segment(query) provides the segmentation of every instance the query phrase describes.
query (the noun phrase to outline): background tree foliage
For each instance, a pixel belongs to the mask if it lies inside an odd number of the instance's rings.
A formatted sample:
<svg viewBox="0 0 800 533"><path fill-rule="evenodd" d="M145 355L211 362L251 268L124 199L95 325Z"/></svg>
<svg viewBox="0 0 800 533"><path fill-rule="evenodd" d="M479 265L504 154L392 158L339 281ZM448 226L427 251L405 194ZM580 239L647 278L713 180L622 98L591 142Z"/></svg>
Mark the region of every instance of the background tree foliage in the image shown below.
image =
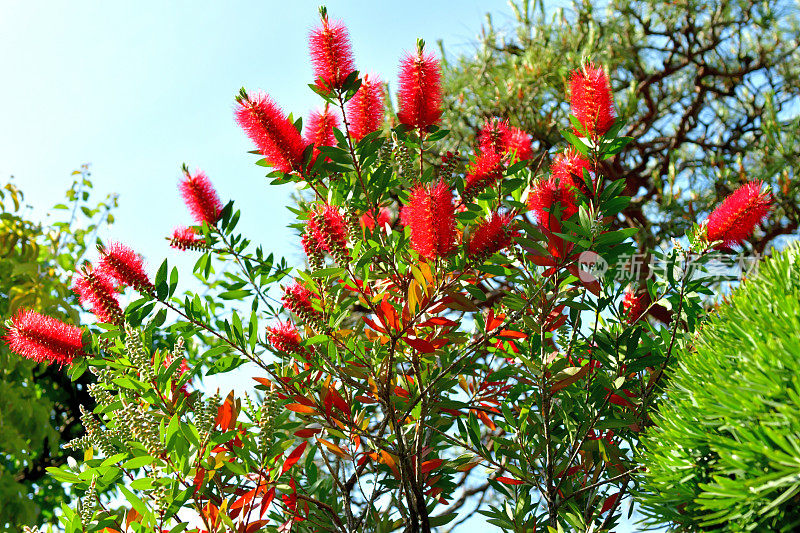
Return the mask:
<svg viewBox="0 0 800 533"><path fill-rule="evenodd" d="M73 382L65 371L54 366L40 365L11 353L5 343L0 343L0 529L18 531L25 525L55 523L53 508L70 499L62 485L47 474L46 467L64 464L70 454L78 458L77 452L67 453L60 448L62 444L82 434L78 405L92 406L94 402L85 389L92 378L88 373ZM77 301L63 272L72 272L87 250L95 244L97 227L114 220L110 211L117 203L113 196L91 208L89 203L92 184L86 167L74 172L76 179L67 194L67 203L55 207L68 213L69 221L55 223L51 228L32 221L26 215L22 191L11 181L0 190L0 321L5 321L24 306L73 323L79 323Z"/></svg>
<svg viewBox="0 0 800 533"><path fill-rule="evenodd" d="M736 290L728 304L700 330L694 349L681 354L679 367L672 378L669 397L655 416L656 425L643 440L646 450L643 463L649 465L638 496L652 524L672 523L679 531L796 531L800 520L797 503L800 487L797 472L800 461L800 359L800 276L799 247L795 245L761 263L759 275Z"/></svg>
<svg viewBox="0 0 800 533"><path fill-rule="evenodd" d="M551 9L543 1L511 1L516 18L515 28L498 32L489 18L475 54L451 59L446 65L444 126L454 131L452 149L471 151L470 141L488 116L506 118L532 135L535 154L543 155L561 141L560 131L569 111L564 97L570 70L587 58L608 67L619 114L628 121L621 134L634 138L617 157L605 164L604 173L615 179L625 178L632 202L624 212L626 226L644 228L637 238L642 250L683 233L720 199L747 180L761 179L783 194L781 204L751 243L761 253L774 238L796 231L800 217L797 179L800 157L798 98L800 94L800 35L796 2L780 0L613 0L607 3L575 1L569 9Z"/></svg>

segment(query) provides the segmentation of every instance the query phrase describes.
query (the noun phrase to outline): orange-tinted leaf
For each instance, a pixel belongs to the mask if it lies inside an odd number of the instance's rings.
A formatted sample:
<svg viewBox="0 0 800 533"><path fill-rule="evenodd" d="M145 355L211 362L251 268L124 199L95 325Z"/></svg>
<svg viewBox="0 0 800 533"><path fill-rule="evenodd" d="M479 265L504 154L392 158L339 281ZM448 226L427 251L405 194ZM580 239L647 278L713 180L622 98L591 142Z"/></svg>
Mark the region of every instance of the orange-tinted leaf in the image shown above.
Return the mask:
<svg viewBox="0 0 800 533"><path fill-rule="evenodd" d="M294 435L300 438L309 438L314 436L322 430L318 428L304 428L294 432Z"/></svg>
<svg viewBox="0 0 800 533"><path fill-rule="evenodd" d="M496 334L496 336L504 338L513 339L523 339L527 338L527 334L517 331L505 329Z"/></svg>
<svg viewBox="0 0 800 533"><path fill-rule="evenodd" d="M316 414L317 412L313 407L304 405L298 403L286 404L286 409L297 413L304 414Z"/></svg>
<svg viewBox="0 0 800 533"><path fill-rule="evenodd" d="M496 480L502 483L510 485L519 485L524 484L524 481L519 480L503 476L500 476L496 478Z"/></svg>
<svg viewBox="0 0 800 533"><path fill-rule="evenodd" d="M601 515L606 512L612 508L616 503L616 502L619 497L619 492L612 495L608 496L605 500L600 512Z"/></svg>
<svg viewBox="0 0 800 533"><path fill-rule="evenodd" d="M571 367L564 369L561 373L567 375L552 385L551 392L554 393L574 383L584 377L589 371L591 365L585 365L581 367Z"/></svg>
<svg viewBox="0 0 800 533"><path fill-rule="evenodd" d="M404 340L413 348L417 351L421 353L431 353L435 352L436 348L429 342L423 339L416 338L404 337Z"/></svg>
<svg viewBox="0 0 800 533"><path fill-rule="evenodd" d="M321 438L317 438L317 441L321 443L330 451L336 455L343 459L348 460L352 459L349 453L348 453L340 447L326 440Z"/></svg>
<svg viewBox="0 0 800 533"><path fill-rule="evenodd" d="M374 330L377 331L381 333L386 333L386 331L383 327L379 326L372 320L366 317L362 317L362 318L367 325Z"/></svg>
<svg viewBox="0 0 800 533"><path fill-rule="evenodd" d="M421 473L427 473L439 467L444 463L444 459L431 459L433 460L424 461L421 466Z"/></svg>
<svg viewBox="0 0 800 533"><path fill-rule="evenodd" d="M284 462L282 467L281 474L285 473L288 470L295 464L296 464L302 455L308 443L304 441L288 456Z"/></svg>

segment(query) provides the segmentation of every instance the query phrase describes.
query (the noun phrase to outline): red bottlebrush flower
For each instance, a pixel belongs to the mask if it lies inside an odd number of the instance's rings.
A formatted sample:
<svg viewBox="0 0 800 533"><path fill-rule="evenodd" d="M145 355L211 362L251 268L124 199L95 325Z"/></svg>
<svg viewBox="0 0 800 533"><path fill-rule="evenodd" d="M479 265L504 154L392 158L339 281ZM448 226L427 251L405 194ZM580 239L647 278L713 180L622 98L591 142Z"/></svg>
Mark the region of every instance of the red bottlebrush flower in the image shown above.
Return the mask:
<svg viewBox="0 0 800 533"><path fill-rule="evenodd" d="M721 241L717 248L740 244L752 234L756 226L764 220L772 206L772 195L767 191L763 191L763 181L753 181L742 186L725 199L709 216L705 224L707 229L707 238L709 242Z"/></svg>
<svg viewBox="0 0 800 533"><path fill-rule="evenodd" d="M324 204L324 206L320 206L313 211L307 226L307 233L311 234L316 242L329 252L334 259L340 263L346 262L349 256L347 249L348 237L347 225L343 215L338 208L329 204Z"/></svg>
<svg viewBox="0 0 800 533"><path fill-rule="evenodd" d="M441 180L428 186L419 185L412 190L409 199L409 203L404 209L403 216L407 216L411 230L411 245L421 256L427 259L432 259L449 255L455 247L455 212L451 192L444 181Z"/></svg>
<svg viewBox="0 0 800 533"><path fill-rule="evenodd" d="M192 215L198 224L206 223L210 226L214 226L219 219L223 207L215 189L203 171L197 171L193 176L189 173L188 169L184 168L184 177L179 184L179 190L184 200Z"/></svg>
<svg viewBox="0 0 800 533"><path fill-rule="evenodd" d="M646 293L637 296L635 292L628 286L625 293L622 304L625 317L628 324L633 324L641 318L648 306L649 298Z"/></svg>
<svg viewBox="0 0 800 533"><path fill-rule="evenodd" d="M560 183L552 177L537 181L531 188L527 202L529 208L535 213L537 221L548 231L560 232L560 221L568 219L578 211L574 192L570 183Z"/></svg>
<svg viewBox="0 0 800 533"><path fill-rule="evenodd" d="M350 134L354 140L358 141L368 134L381 128L384 118L384 88L380 77L365 75L357 92L347 103L347 117L350 124L349 129Z"/></svg>
<svg viewBox="0 0 800 533"><path fill-rule="evenodd" d="M401 123L411 128L423 129L439 122L441 115L441 75L439 61L431 54L425 54L420 46L417 55L406 54L400 63L399 86L398 94L399 106L398 117Z"/></svg>
<svg viewBox="0 0 800 533"><path fill-rule="evenodd" d="M123 322L123 312L118 301L114 281L107 274L86 270L74 280L73 290L79 297L81 303L90 305L93 313L101 322L113 324L120 326Z"/></svg>
<svg viewBox="0 0 800 533"><path fill-rule="evenodd" d="M237 105L235 112L237 122L274 168L285 173L296 172L302 173L304 169L303 160L303 155L306 145L294 125L288 119L278 105L267 95L263 93L258 93L251 98L244 92L237 99Z"/></svg>
<svg viewBox="0 0 800 533"><path fill-rule="evenodd" d="M299 316L304 320L308 322L314 322L319 320L322 316L319 310L315 309L313 302L315 299L319 303L319 297L305 286L297 282L285 288L282 300L287 309Z"/></svg>
<svg viewBox="0 0 800 533"><path fill-rule="evenodd" d="M579 190L585 195L591 193L583 179L583 170L591 171L591 162L583 157L574 148L570 147L562 153L556 155L551 168L551 174L557 180L559 184L570 184Z"/></svg>
<svg viewBox="0 0 800 533"><path fill-rule="evenodd" d="M272 347L279 351L290 353L303 353L304 351L300 345L301 337L295 326L290 322L279 322L275 325L266 328L266 340Z"/></svg>
<svg viewBox="0 0 800 533"><path fill-rule="evenodd" d="M495 211L485 220L480 223L473 231L467 247L467 252L469 257L478 259L488 257L510 245L512 241L513 231L511 227L512 220L509 214L500 215Z"/></svg>
<svg viewBox="0 0 800 533"><path fill-rule="evenodd" d="M587 63L581 68L572 72L570 80L571 102L572 112L590 136L603 135L611 128L616 118L616 114L609 79L603 69L595 67L593 63Z"/></svg>
<svg viewBox="0 0 800 533"><path fill-rule="evenodd" d="M55 363L60 365L71 364L75 356L84 354L81 328L67 324L56 319L28 309L21 309L11 320L6 334L3 338L10 350L24 357L38 362Z"/></svg>
<svg viewBox="0 0 800 533"><path fill-rule="evenodd" d="M145 271L142 258L131 249L119 243L112 242L108 247L102 248L96 271L97 274L110 276L123 285L132 287L141 293L151 293L154 288Z"/></svg>
<svg viewBox="0 0 800 533"><path fill-rule="evenodd" d="M315 161L320 152L319 146L336 146L336 139L333 129L340 126L340 118L326 105L323 111L313 111L309 116L305 129L304 142L308 145L314 145L311 164Z"/></svg>
<svg viewBox="0 0 800 533"><path fill-rule="evenodd" d="M342 21L329 22L327 14L323 13L321 19L322 25L312 30L309 36L309 48L317 87L326 90L341 88L345 80L355 69L355 65L348 31Z"/></svg>
<svg viewBox="0 0 800 533"><path fill-rule="evenodd" d="M386 224L391 224L391 211L385 207L381 207L378 212L378 228L380 229L384 228ZM370 210L360 217L360 223L361 227L371 229L375 228L374 214L372 210Z"/></svg>
<svg viewBox="0 0 800 533"><path fill-rule="evenodd" d="M205 239L200 238L194 228L181 226L174 229L173 234L170 240L170 247L181 250L185 250L189 249L194 250L199 250L207 248Z"/></svg>
<svg viewBox="0 0 800 533"><path fill-rule="evenodd" d="M484 127L479 134L478 141L481 152L486 153L493 153L504 155L515 154L514 160L527 160L532 158L533 154L530 135L521 129L509 125L508 121L503 121L496 119L491 119L486 121Z"/></svg>
<svg viewBox="0 0 800 533"><path fill-rule="evenodd" d="M399 218L400 224L404 227L410 225L411 221L411 209L407 206L400 206L399 213Z"/></svg>
<svg viewBox="0 0 800 533"><path fill-rule="evenodd" d="M465 201L469 201L486 188L491 186L496 182L503 177L503 173L502 156L495 152L483 152L478 155L475 162L468 170L465 180L464 197Z"/></svg>

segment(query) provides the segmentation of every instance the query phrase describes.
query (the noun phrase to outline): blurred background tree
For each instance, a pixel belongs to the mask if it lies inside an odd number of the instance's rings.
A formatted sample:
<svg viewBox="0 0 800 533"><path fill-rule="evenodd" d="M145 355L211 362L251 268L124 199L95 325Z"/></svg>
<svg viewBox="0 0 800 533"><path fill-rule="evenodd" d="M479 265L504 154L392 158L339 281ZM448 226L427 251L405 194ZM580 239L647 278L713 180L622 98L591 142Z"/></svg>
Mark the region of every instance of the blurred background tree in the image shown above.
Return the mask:
<svg viewBox="0 0 800 533"><path fill-rule="evenodd" d="M558 130L566 121L569 72L589 59L609 70L619 115L628 122L622 132L635 139L616 157L607 161L606 175L625 179L632 201L619 223L623 226L645 225L637 239L643 249L682 234L720 200L747 180L760 179L782 193L780 206L751 241L756 252L763 252L775 238L796 231L800 217L797 177L800 164L800 44L797 2L782 0L612 0L608 2L573 2L570 9L556 8L541 0L510 1L516 19L513 28L496 29L488 16L476 52L446 61L444 88L446 111L443 126L457 133L451 149L470 154L474 137L488 117L502 117L531 134L534 151L539 157L563 140Z"/></svg>
<svg viewBox="0 0 800 533"><path fill-rule="evenodd" d="M54 509L70 499L63 486L48 475L46 467L61 465L78 452L63 450L60 445L83 434L78 405L93 406L93 400L86 391L93 375L86 373L73 383L63 369L23 359L10 352L5 343L0 343L0 530L21 531L23 525L54 523ZM74 272L85 253L96 245L98 227L114 222L112 211L117 205L116 197L110 196L94 206L90 205L92 186L87 165L73 172L75 179L67 195L67 202L54 207L56 211L62 210L69 219L46 226L26 218L23 193L11 180L0 189L0 320L4 322L24 306L75 324L79 324L77 299L70 288L70 280L64 273Z"/></svg>

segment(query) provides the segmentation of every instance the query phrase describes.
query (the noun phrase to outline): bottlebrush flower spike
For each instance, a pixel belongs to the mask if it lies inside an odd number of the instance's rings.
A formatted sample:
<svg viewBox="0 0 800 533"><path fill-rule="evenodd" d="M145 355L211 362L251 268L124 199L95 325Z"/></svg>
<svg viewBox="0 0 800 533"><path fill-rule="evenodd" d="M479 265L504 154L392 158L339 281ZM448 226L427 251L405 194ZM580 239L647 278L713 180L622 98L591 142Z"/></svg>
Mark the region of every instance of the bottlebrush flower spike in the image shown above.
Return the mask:
<svg viewBox="0 0 800 533"><path fill-rule="evenodd" d="M502 162L502 156L496 152L483 152L478 155L475 162L468 170L465 178L464 199L467 203L486 188L491 186L503 177L504 168Z"/></svg>
<svg viewBox="0 0 800 533"><path fill-rule="evenodd" d="M633 324L641 318L648 306L649 296L645 293L637 296L635 292L629 286L625 293L622 304L625 317L628 324Z"/></svg>
<svg viewBox="0 0 800 533"><path fill-rule="evenodd" d="M208 248L205 239L200 238L196 231L190 227L185 227L181 226L174 229L173 234L170 240L170 247L182 250L202 250Z"/></svg>
<svg viewBox="0 0 800 533"><path fill-rule="evenodd" d="M505 248L511 244L513 235L512 222L512 217L508 214L501 215L494 211L488 218L480 223L473 231L467 247L467 253L470 258L479 260L484 259Z"/></svg>
<svg viewBox="0 0 800 533"><path fill-rule="evenodd" d="M320 302L319 297L305 286L296 282L285 288L282 300L287 309L303 319L306 323L313 324L318 323L322 317L322 313L318 310L314 308L314 301Z"/></svg>
<svg viewBox="0 0 800 533"><path fill-rule="evenodd" d="M273 167L280 171L287 173L296 172L302 174L304 170L303 155L306 145L294 125L288 119L278 105L266 93L257 93L251 97L243 89L236 99L237 103L235 114L237 122Z"/></svg>
<svg viewBox="0 0 800 533"><path fill-rule="evenodd" d="M532 159L533 155L530 135L521 129L510 126L507 120L502 121L498 119L488 119L478 136L479 147L482 153L494 153L502 155L506 155L515 154L514 161Z"/></svg>
<svg viewBox="0 0 800 533"><path fill-rule="evenodd" d="M452 199L452 193L444 181L440 180L433 184L416 186L411 192L408 205L404 207L403 214L409 222L411 233L411 245L423 258L430 259L447 256L454 250L456 233L455 228L455 211Z"/></svg>
<svg viewBox="0 0 800 533"><path fill-rule="evenodd" d="M347 103L347 118L350 124L349 129L350 134L354 140L358 141L368 134L381 129L384 118L384 99L385 95L382 80L376 76L364 75L361 85L356 93Z"/></svg>
<svg viewBox="0 0 800 533"><path fill-rule="evenodd" d="M187 167L184 164L183 169L184 176L179 185L179 190L184 200L192 215L198 224L206 223L210 226L215 226L220 217L223 207L216 191L208 178L202 171L196 171L194 175L190 174Z"/></svg>
<svg viewBox="0 0 800 533"><path fill-rule="evenodd" d="M348 230L346 221L340 210L336 207L329 204L325 204L316 208L312 213L307 228L311 233L319 244L340 264L345 264L349 258L349 254L347 250L348 236Z"/></svg>
<svg viewBox="0 0 800 533"><path fill-rule="evenodd" d="M725 199L709 216L705 224L707 231L707 238L708 242L721 241L717 248L725 247L740 244L752 234L756 226L765 219L772 206L772 197L769 191L763 189L763 181L753 181L742 186Z"/></svg>
<svg viewBox="0 0 800 533"><path fill-rule="evenodd" d="M290 322L283 322L279 321L277 324L267 327L266 332L266 340L272 347L279 351L298 354L303 354L308 351L300 346L301 337L295 326Z"/></svg>
<svg viewBox="0 0 800 533"><path fill-rule="evenodd" d="M571 147L561 153L557 154L553 162L551 169L552 176L557 180L559 184L570 184L579 190L585 195L589 195L590 191L583 179L583 171L584 169L591 173L591 162L583 157L578 151Z"/></svg>
<svg viewBox="0 0 800 533"><path fill-rule="evenodd" d="M590 136L603 135L610 129L616 118L616 114L609 80L605 72L602 68L595 67L593 63L587 63L580 69L572 71L570 82L572 112Z"/></svg>
<svg viewBox="0 0 800 533"><path fill-rule="evenodd" d="M313 111L309 116L307 123L305 127L306 133L304 137L304 142L308 145L314 145L311 163L312 165L320 153L319 146L336 146L336 139L334 133L334 128L340 127L340 120L338 115L336 114L326 105L323 111Z"/></svg>
<svg viewBox="0 0 800 533"><path fill-rule="evenodd" d="M399 86L398 94L399 106L398 117L401 123L411 128L423 129L439 122L441 115L441 75L439 62L433 54L424 54L424 41L419 41L416 55L406 54L400 63Z"/></svg>
<svg viewBox="0 0 800 533"><path fill-rule="evenodd" d="M537 181L530 190L527 202L529 208L535 213L537 221L547 230L553 232L560 232L561 227L560 221L567 220L578 211L574 192L570 183L560 183L550 176L550 178Z"/></svg>
<svg viewBox="0 0 800 533"><path fill-rule="evenodd" d="M121 326L123 322L123 313L119 304L113 280L106 274L95 272L87 268L76 277L73 286L73 290L79 297L81 303L90 305L93 313L102 322Z"/></svg>
<svg viewBox="0 0 800 533"><path fill-rule="evenodd" d="M308 223L301 239L301 243L308 260L308 263L312 270L316 271L322 268L324 261L324 248L321 242L319 241L320 235L315 221L312 218Z"/></svg>
<svg viewBox="0 0 800 533"><path fill-rule="evenodd" d="M378 228L383 229L386 224L391 224L391 211L385 207L381 207L378 212ZM361 227L371 229L375 228L374 214L371 209L360 217L360 223Z"/></svg>
<svg viewBox="0 0 800 533"><path fill-rule="evenodd" d="M329 22L325 8L320 8L321 26L313 29L309 36L309 48L317 87L324 90L338 89L342 87L345 80L355 69L355 65L348 31L342 21Z"/></svg>
<svg viewBox="0 0 800 533"><path fill-rule="evenodd" d="M96 271L100 275L110 276L125 286L130 286L142 293L153 293L154 287L145 271L142 258L131 249L119 243L111 242L108 247L99 247L100 255Z"/></svg>
<svg viewBox="0 0 800 533"><path fill-rule="evenodd" d="M28 359L49 364L56 363L60 365L71 364L75 357L84 353L81 328L67 324L56 319L28 309L20 309L11 320L6 334L3 338L10 350Z"/></svg>

